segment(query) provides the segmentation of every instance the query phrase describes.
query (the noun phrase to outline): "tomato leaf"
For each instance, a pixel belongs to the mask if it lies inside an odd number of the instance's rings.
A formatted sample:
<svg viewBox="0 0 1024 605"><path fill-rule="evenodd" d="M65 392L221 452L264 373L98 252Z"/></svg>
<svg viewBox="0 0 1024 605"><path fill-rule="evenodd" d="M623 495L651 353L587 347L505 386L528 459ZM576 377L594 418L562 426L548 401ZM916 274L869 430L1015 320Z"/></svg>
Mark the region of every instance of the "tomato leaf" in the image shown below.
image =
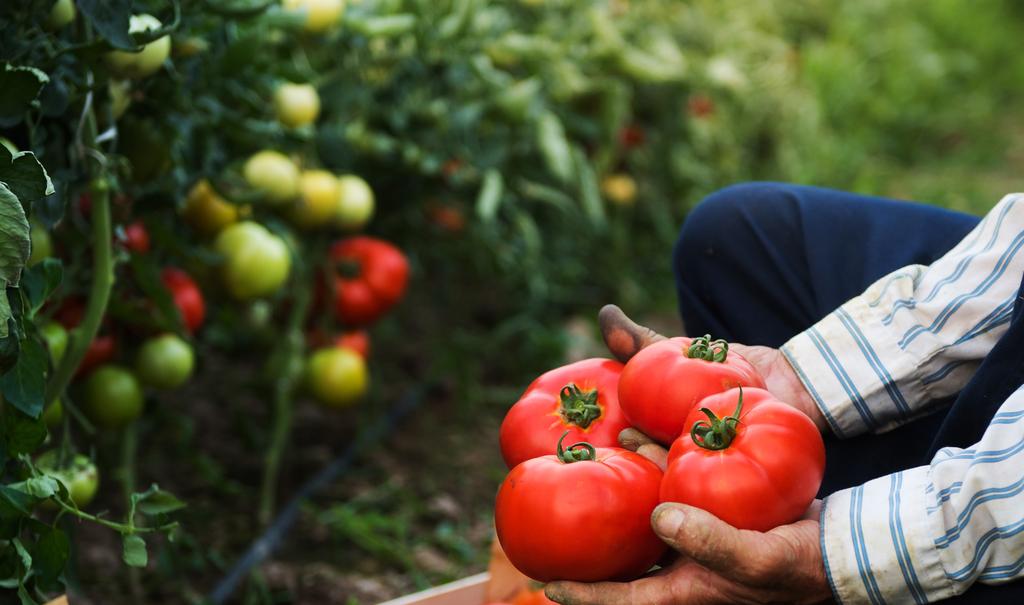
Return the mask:
<svg viewBox="0 0 1024 605"><path fill-rule="evenodd" d="M29 510L32 504L32 498L27 494L19 490L7 485L0 485L0 519L16 517L24 517L30 514Z"/></svg>
<svg viewBox="0 0 1024 605"><path fill-rule="evenodd" d="M115 48L123 50L134 50L138 46L133 38L129 33L129 23L132 12L132 0L77 0L78 8L95 29L97 33Z"/></svg>
<svg viewBox="0 0 1024 605"><path fill-rule="evenodd" d="M138 500L138 510L147 515L153 516L161 514L165 514L185 508L186 504L170 493L159 489L153 489L142 495Z"/></svg>
<svg viewBox="0 0 1024 605"><path fill-rule="evenodd" d="M133 534L123 536L123 560L128 566L142 568L148 564L148 555L145 542L142 537Z"/></svg>
<svg viewBox="0 0 1024 605"><path fill-rule="evenodd" d="M593 226L600 228L604 226L606 222L605 208L601 198L600 189L596 174L582 150L574 148L573 155L579 180L578 186L583 210Z"/></svg>
<svg viewBox="0 0 1024 605"><path fill-rule="evenodd" d="M539 117L537 124L537 135L539 149L549 171L563 183L570 183L575 172L571 148L562 123L558 116L548 110Z"/></svg>
<svg viewBox="0 0 1024 605"><path fill-rule="evenodd" d="M51 585L57 581L64 569L70 554L70 542L67 534L58 528L50 527L38 539L32 550L33 559L35 563L34 570L42 579L45 585Z"/></svg>
<svg viewBox="0 0 1024 605"><path fill-rule="evenodd" d="M28 316L34 316L61 283L63 276L63 266L60 260L53 258L48 258L26 270L22 276L21 287L29 303Z"/></svg>
<svg viewBox="0 0 1024 605"><path fill-rule="evenodd" d="M55 192L55 188L47 172L34 153L25 151L16 153L12 153L7 147L0 145L0 179L14 195L26 211L37 201Z"/></svg>
<svg viewBox="0 0 1024 605"><path fill-rule="evenodd" d="M3 449L1 453L5 456L10 457L25 453L31 453L43 443L47 434L45 423L39 418L28 415L13 406L4 410L1 423L3 428L1 445Z"/></svg>
<svg viewBox="0 0 1024 605"><path fill-rule="evenodd" d="M42 343L32 338L26 338L21 341L21 352L15 365L0 378L0 390L4 397L5 401L32 418L38 418L42 412L45 384L45 374L48 362L48 354Z"/></svg>
<svg viewBox="0 0 1024 605"><path fill-rule="evenodd" d="M21 121L22 117L31 107L39 95L42 87L50 80L46 73L31 67L13 66L5 62L0 73L0 90L4 91L0 98L0 126L12 126Z"/></svg>
<svg viewBox="0 0 1024 605"><path fill-rule="evenodd" d="M492 221L495 217L500 206L504 190L504 182L501 173L496 169L490 169L485 173L482 186L478 195L476 203L476 212L481 219L487 222Z"/></svg>
<svg viewBox="0 0 1024 605"><path fill-rule="evenodd" d="M60 488L58 481L54 476L47 475L37 477L33 477L19 483L10 485L17 488L35 498L44 499L48 498L58 493Z"/></svg>

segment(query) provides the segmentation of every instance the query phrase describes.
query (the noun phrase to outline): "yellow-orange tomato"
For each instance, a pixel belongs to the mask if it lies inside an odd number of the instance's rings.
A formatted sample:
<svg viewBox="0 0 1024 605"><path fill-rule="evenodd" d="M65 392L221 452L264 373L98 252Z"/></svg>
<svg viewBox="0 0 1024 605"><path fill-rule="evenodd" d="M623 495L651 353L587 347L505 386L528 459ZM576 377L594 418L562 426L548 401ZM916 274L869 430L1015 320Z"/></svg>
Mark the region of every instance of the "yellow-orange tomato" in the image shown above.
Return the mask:
<svg viewBox="0 0 1024 605"><path fill-rule="evenodd" d="M309 170L302 173L299 181L301 194L296 202L291 214L294 221L297 225L307 228L315 228L327 226L334 220L338 205L339 195L339 185L338 180L332 173L322 170Z"/></svg>
<svg viewBox="0 0 1024 605"><path fill-rule="evenodd" d="M210 235L215 234L239 219L239 211L237 207L226 200L216 192L210 183L205 179L201 179L191 189L186 199L186 203L182 211L183 217L188 224L202 233Z"/></svg>
<svg viewBox="0 0 1024 605"><path fill-rule="evenodd" d="M346 4L345 0L282 0L283 7L291 12L302 11L306 13L305 30L318 33L326 31L339 22L345 9Z"/></svg>
<svg viewBox="0 0 1024 605"><path fill-rule="evenodd" d="M246 162L243 169L243 175L250 186L264 193L267 200L272 203L280 203L292 200L299 195L299 170L293 161L280 152L269 150L263 150L250 157Z"/></svg>
<svg viewBox="0 0 1024 605"><path fill-rule="evenodd" d="M621 206L630 206L635 202L637 195L637 185L633 177L627 174L620 173L607 176L601 181L601 190L605 197L610 201Z"/></svg>
<svg viewBox="0 0 1024 605"><path fill-rule="evenodd" d="M345 407L353 404L365 394L368 381L368 376L365 359L353 350L343 347L328 347L315 351L309 358L306 370L306 380L308 389L318 401L329 407Z"/></svg>
<svg viewBox="0 0 1024 605"><path fill-rule="evenodd" d="M335 217L336 224L344 230L358 230L365 226L372 216L375 208L375 201L373 191L365 180L355 175L340 175L338 179L339 194Z"/></svg>
<svg viewBox="0 0 1024 605"><path fill-rule="evenodd" d="M314 86L307 84L283 83L277 87L274 93L274 106L277 118L283 124L290 127L301 127L315 122L320 112L320 98Z"/></svg>

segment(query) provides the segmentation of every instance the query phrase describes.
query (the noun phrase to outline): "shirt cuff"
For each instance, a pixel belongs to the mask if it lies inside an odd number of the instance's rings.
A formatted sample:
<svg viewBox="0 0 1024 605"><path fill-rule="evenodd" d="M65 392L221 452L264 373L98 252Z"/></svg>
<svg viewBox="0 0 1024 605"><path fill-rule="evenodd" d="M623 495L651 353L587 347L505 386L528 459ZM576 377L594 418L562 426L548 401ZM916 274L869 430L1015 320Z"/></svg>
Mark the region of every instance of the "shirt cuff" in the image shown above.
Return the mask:
<svg viewBox="0 0 1024 605"><path fill-rule="evenodd" d="M872 603L925 603L955 595L953 582L947 578L932 537L934 532L932 515L927 514L926 488L929 482L929 467L923 466L873 480L863 485L835 493L824 500L821 516L821 547L827 576L837 602L847 604Z"/></svg>
<svg viewBox="0 0 1024 605"><path fill-rule="evenodd" d="M927 398L919 381L908 380L918 370L919 359L899 347L895 335L883 325L880 311L862 296L851 300L782 346L781 350L819 407L834 433L840 437L848 437L867 432L882 432L903 424L914 415L913 406Z"/></svg>

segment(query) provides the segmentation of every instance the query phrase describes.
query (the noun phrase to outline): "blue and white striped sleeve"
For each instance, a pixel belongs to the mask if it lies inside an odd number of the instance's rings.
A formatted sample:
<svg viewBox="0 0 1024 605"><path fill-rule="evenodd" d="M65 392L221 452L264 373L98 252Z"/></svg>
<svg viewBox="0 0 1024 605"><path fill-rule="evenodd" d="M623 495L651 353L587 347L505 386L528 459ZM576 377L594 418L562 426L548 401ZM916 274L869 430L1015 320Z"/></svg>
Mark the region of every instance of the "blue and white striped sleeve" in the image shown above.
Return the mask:
<svg viewBox="0 0 1024 605"><path fill-rule="evenodd" d="M820 408L836 436L845 437L867 432L885 432L928 412L929 402L957 393L972 376L980 362L1007 327L1024 267L1024 194L1011 194L1002 199L960 243L930 266L907 266L879 280L863 292L784 345L781 349Z"/></svg>
<svg viewBox="0 0 1024 605"><path fill-rule="evenodd" d="M1004 402L980 441L969 449L943 448L928 465L889 475L826 497L821 516L821 542L827 574L835 596L840 603L926 603L962 594L972 583L1001 584L1024 578L1024 386Z"/></svg>

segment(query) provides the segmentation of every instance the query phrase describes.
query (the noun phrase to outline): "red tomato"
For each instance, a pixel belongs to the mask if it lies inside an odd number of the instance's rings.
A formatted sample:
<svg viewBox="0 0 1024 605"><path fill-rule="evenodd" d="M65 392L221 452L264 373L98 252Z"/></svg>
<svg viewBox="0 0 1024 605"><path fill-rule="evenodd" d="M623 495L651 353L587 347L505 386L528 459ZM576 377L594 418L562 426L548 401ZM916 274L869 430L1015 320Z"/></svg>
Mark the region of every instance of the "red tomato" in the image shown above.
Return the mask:
<svg viewBox="0 0 1024 605"><path fill-rule="evenodd" d="M75 376L83 375L97 366L109 362L116 356L118 346L117 339L112 335L102 333L97 335L89 345L76 371ZM75 328L80 324L84 316L85 304L81 298L73 297L65 299L54 315L55 320L69 330Z"/></svg>
<svg viewBox="0 0 1024 605"><path fill-rule="evenodd" d="M706 397L738 386L764 388L763 380L750 363L736 352L728 352L728 345L723 341L712 341L706 336L695 339L681 337L665 340L646 347L629 360L622 372L619 385L620 404L627 420L634 426L652 438L667 446L688 428L684 420L698 402Z"/></svg>
<svg viewBox="0 0 1024 605"><path fill-rule="evenodd" d="M561 435L569 430L569 442L586 441L597 447L616 447L618 433L630 426L619 406L617 389L623 365L615 360L593 358L577 362L546 372L531 383L521 397L509 410L502 423L499 437L502 454L506 464L510 469L528 459L548 455L559 441Z"/></svg>
<svg viewBox="0 0 1024 605"><path fill-rule="evenodd" d="M620 448L594 448L588 444L576 444L563 451L560 441L556 454L530 459L515 467L501 485L496 499L495 522L498 539L510 562L521 572L537 581L567 580L587 582L633 579L648 570L664 552L665 546L652 531L649 517L657 504L662 472L654 463L639 455Z"/></svg>
<svg viewBox="0 0 1024 605"><path fill-rule="evenodd" d="M645 142L646 136L644 131L641 127L634 125L630 125L622 128L619 132L619 140L621 145L628 149L639 147Z"/></svg>
<svg viewBox="0 0 1024 605"><path fill-rule="evenodd" d="M557 605L555 602L547 598L543 590L534 590L532 591L525 591L521 593L513 600L511 605Z"/></svg>
<svg viewBox="0 0 1024 605"><path fill-rule="evenodd" d="M661 500L688 504L708 511L736 528L763 531L798 520L811 504L821 484L825 462L824 443L814 423L800 411L777 400L767 390L735 388L703 399L685 420L691 431L680 436L672 445L660 493Z"/></svg>
<svg viewBox="0 0 1024 605"><path fill-rule="evenodd" d="M142 221L136 221L124 227L124 234L121 243L124 248L131 252L142 254L149 251L151 245L149 233L145 225Z"/></svg>
<svg viewBox="0 0 1024 605"><path fill-rule="evenodd" d="M397 303L404 294L408 279L409 269L407 259L400 250L388 242L367 236L358 236L335 242L330 249L330 259L335 265L334 287L335 291L334 312L339 321L352 326L366 325L376 320Z"/></svg>
<svg viewBox="0 0 1024 605"><path fill-rule="evenodd" d="M333 342L334 346L341 348L348 348L353 350L366 360L368 358L370 350L370 339L368 333L364 330L356 330L343 333L336 337Z"/></svg>
<svg viewBox="0 0 1024 605"><path fill-rule="evenodd" d="M185 272L177 268L167 267L161 272L161 278L164 285L170 292L174 303L180 313L185 326L190 333L194 333L203 323L205 316L205 302L201 291L195 281Z"/></svg>

